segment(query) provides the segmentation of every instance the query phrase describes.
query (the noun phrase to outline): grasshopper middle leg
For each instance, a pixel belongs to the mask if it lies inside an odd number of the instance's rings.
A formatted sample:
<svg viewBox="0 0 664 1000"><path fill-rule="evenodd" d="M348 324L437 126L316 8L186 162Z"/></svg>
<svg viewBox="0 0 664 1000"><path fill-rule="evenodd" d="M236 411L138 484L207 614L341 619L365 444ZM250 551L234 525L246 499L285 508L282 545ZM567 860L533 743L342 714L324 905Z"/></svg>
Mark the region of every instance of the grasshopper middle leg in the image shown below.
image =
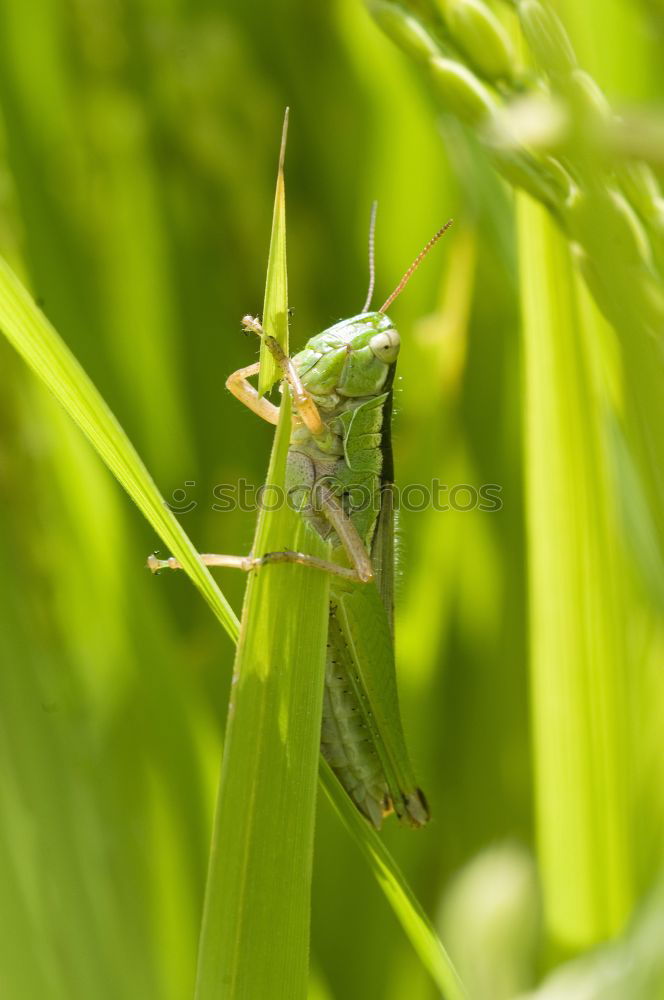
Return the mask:
<svg viewBox="0 0 664 1000"><path fill-rule="evenodd" d="M239 569L248 572L270 563L294 563L311 567L354 582L363 583L371 581L374 575L370 558L354 525L339 503L328 490L322 491L319 500L321 512L325 515L339 536L351 564L351 568L307 554L290 550L276 551L257 556L240 556L209 553L199 554L200 560L207 566ZM147 568L156 573L163 569L182 569L181 563L173 557L161 560L152 554L147 561Z"/></svg>

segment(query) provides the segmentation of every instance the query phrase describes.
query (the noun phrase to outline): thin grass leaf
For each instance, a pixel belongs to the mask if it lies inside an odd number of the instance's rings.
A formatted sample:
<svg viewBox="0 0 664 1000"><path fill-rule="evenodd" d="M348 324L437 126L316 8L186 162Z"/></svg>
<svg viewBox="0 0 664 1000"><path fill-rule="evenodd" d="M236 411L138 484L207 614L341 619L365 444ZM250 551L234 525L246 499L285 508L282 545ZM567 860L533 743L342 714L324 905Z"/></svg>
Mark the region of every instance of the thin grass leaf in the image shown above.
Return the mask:
<svg viewBox="0 0 664 1000"><path fill-rule="evenodd" d="M289 117L288 107L284 116L273 215L271 237L268 259L266 288L263 312L263 327L266 333L274 337L288 355L288 299L285 204L284 165ZM280 373L272 355L261 341L260 364L258 390L261 396L270 391L275 383L280 377Z"/></svg>
<svg viewBox="0 0 664 1000"><path fill-rule="evenodd" d="M307 996L311 881L317 774L328 619L329 575L305 567L281 564L264 567L249 578L242 615L215 820L200 948L196 998L202 1000L264 997L303 1000ZM290 399L285 391L268 472L265 503L278 509L260 511L253 548L256 554L286 549L305 550L324 557L327 547L310 534L303 519L282 501L291 424ZM287 317L283 164L282 146L265 296L267 317Z"/></svg>
<svg viewBox="0 0 664 1000"><path fill-rule="evenodd" d="M380 838L361 816L339 783L326 761L321 758L320 767L320 782L332 806L349 833L360 848L403 929L421 960L438 986L445 1000L467 1000L467 995L462 982L434 928L397 865Z"/></svg>
<svg viewBox="0 0 664 1000"><path fill-rule="evenodd" d="M597 344L596 317L574 274L566 244L543 209L520 195L518 212L525 365L524 421L529 568L531 678L539 853L546 916L553 936L570 948L588 946L618 932L629 914L634 897L626 704L627 698L624 637L626 600L620 581L620 546L592 368L592 347Z"/></svg>
<svg viewBox="0 0 664 1000"><path fill-rule="evenodd" d="M249 579L243 611L217 806L200 951L196 999L269 997L298 998L307 996L310 893L317 765L319 750L329 586L327 575L307 568L285 565L265 567ZM306 547L304 524L291 510L284 509L261 515L256 535L256 551ZM281 483L290 429L290 406L284 401L267 483Z"/></svg>
<svg viewBox="0 0 664 1000"><path fill-rule="evenodd" d="M81 366L4 260L0 257L0 327L10 342L53 393L84 433L171 552L177 557L231 638L236 639L238 632L238 623L232 609L207 570L201 563L193 545L166 503L133 446L101 395Z"/></svg>

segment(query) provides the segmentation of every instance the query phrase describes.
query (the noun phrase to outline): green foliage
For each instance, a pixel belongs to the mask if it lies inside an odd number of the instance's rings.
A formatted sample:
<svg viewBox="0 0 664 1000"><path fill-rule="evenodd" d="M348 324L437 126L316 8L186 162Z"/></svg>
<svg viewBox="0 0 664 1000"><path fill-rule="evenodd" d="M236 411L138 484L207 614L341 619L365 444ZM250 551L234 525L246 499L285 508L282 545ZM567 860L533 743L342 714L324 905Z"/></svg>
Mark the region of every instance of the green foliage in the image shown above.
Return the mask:
<svg viewBox="0 0 664 1000"><path fill-rule="evenodd" d="M195 550L170 509L164 501L136 452L93 384L52 327L36 307L30 296L4 261L0 260L0 326L11 343L48 387L81 429L159 535L182 563L186 571L193 579L223 626L232 638L237 637L237 622L231 608L198 558Z"/></svg>
<svg viewBox="0 0 664 1000"><path fill-rule="evenodd" d="M315 795L329 601L329 577L293 565L273 567L249 578L241 622L214 827L198 961L196 997L307 996L308 958ZM172 547L232 639L237 635L236 620L192 549L192 545L159 494L134 449L92 383L6 264L0 260L0 328L79 426L143 513ZM374 870L413 943L452 1000L462 996L455 971L403 877L327 771L327 792L343 816L350 811L357 838L374 864ZM309 537L303 522L287 504L270 509L268 500L259 514L253 550L266 553L288 548L330 558L324 542ZM265 315L270 320L287 317L283 159L286 131L284 123L265 295ZM265 486L266 498L284 490L291 421L290 399L284 396ZM276 844L269 832L273 827L282 833ZM256 941L264 941L266 947L256 950Z"/></svg>
<svg viewBox="0 0 664 1000"><path fill-rule="evenodd" d="M661 892L650 892L663 862L662 503L662 146L652 111L662 94L661 19L647 4L422 1L357 3L217 6L39 2L0 5L0 250L41 305L37 310L3 268L2 327L82 424L153 525L149 529L74 427L4 340L0 345L0 551L4 571L0 579L0 955L4 991L13 998L139 997L180 1000L192 994L234 648L182 573L152 579L143 565L157 543L182 558L229 630L233 619L176 521L197 549L245 554L254 539L256 512L247 501L225 511L225 485L264 483L272 433L222 389L226 374L255 360L257 344L239 335L239 319L261 310L279 125L289 104L289 283L294 351L314 332L360 309L366 286L366 218L377 196L377 295L388 291L440 220L455 217L454 229L390 311L403 336L394 435L399 484L438 483L443 505L455 484L500 485L500 511L403 507L396 633L405 729L434 820L416 833L386 822L381 838L405 876L383 875L399 920L376 889L370 868L323 799L317 812L312 887L312 997L429 998L455 989L455 974L422 915L439 913L446 945L472 997L487 982L538 996L654 997L661 988ZM279 959L280 932L295 928L291 954L305 954L317 681L315 658L302 691L285 675L269 682L309 716L289 781L300 790L303 825L287 834L274 812L244 845L254 863L229 874L219 849L211 868L218 923L207 912L214 945L233 928L222 877L235 900L241 873L259 872L250 893L301 877L298 906L281 929L264 912L253 925L264 969ZM252 583L255 633L244 637L246 695L269 642L290 638L314 581L274 566ZM247 723L224 735L232 764L222 840L242 848L231 818L252 812L244 786L281 734L254 730L261 700L241 698L235 706ZM246 579L228 572L219 579L231 606L239 609ZM384 864L383 850L355 816L360 847ZM119 420L126 438L70 356L74 354ZM519 841L517 865L502 841Z"/></svg>
<svg viewBox="0 0 664 1000"><path fill-rule="evenodd" d="M616 511L595 402L600 389L593 375L588 339L600 336L599 320L573 275L568 249L541 208L528 203L519 205L519 241L522 248L521 283L524 348L524 416L529 574L532 718L537 774L538 833L545 907L549 924L558 941L577 947L610 937L620 930L633 907L633 851L628 777L630 754L625 715L627 667L620 611L629 599L622 586L623 565L616 535Z"/></svg>
<svg viewBox="0 0 664 1000"><path fill-rule="evenodd" d="M284 167L289 113L286 108L283 126L273 216L272 229L268 259L266 289L262 314L262 321L265 332L276 339L283 349L285 354L289 354L288 331L288 296L287 273ZM279 370L265 343L261 341L261 350L258 391L261 396L270 390L279 377Z"/></svg>

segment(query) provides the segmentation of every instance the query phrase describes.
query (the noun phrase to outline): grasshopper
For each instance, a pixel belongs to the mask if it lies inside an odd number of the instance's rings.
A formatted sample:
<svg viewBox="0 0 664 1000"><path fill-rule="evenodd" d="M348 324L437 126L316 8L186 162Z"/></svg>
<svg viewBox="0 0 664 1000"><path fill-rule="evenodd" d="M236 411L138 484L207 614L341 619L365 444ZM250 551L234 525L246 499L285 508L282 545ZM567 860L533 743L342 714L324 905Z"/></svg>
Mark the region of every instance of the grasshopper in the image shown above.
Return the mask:
<svg viewBox="0 0 664 1000"><path fill-rule="evenodd" d="M393 634L394 526L393 465L391 431L394 376L401 337L386 312L433 245L451 225L451 219L427 243L378 312L369 311L374 285L374 205L371 219L369 245L370 285L363 311L313 336L299 353L289 359L275 339L265 334L258 319L244 317L243 328L263 338L292 394L294 414L286 472L286 489L309 526L331 545L331 561L294 551L272 552L257 556L200 555L204 565L231 567L249 571L273 562L297 562L332 574L321 740L321 752L362 814L379 830L384 817L393 811L402 822L418 828L429 820L427 801L415 781L404 738L397 693ZM265 421L277 425L280 409L258 393L248 379L258 373L258 362L232 373L225 383L234 396ZM148 564L152 571L181 568L177 560L149 557ZM358 491L364 502L353 502Z"/></svg>

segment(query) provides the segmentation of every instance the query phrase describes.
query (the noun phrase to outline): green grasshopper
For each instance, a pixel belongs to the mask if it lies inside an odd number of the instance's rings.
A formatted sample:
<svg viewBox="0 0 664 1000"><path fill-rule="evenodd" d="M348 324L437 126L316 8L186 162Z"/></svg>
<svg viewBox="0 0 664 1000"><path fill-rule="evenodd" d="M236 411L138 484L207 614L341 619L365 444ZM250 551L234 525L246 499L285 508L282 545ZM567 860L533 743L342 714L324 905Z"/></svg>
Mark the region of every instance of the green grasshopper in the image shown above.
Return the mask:
<svg viewBox="0 0 664 1000"><path fill-rule="evenodd" d="M286 475L287 492L310 527L332 546L332 562L291 550L244 557L201 553L204 565L231 567L249 571L271 562L297 562L332 574L321 743L321 752L360 811L379 830L384 817L394 811L401 821L418 828L430 819L425 796L416 785L403 734L397 694L393 635L394 529L393 464L391 440L393 385L401 338L386 312L429 250L452 223L444 225L417 256L381 309L369 312L374 283L373 244L375 205L370 228L370 286L363 312L312 337L301 352L289 359L275 339L264 334L258 319L244 317L243 328L263 338L292 393L294 412ZM278 423L279 408L260 395L247 379L259 370L258 362L231 374L225 384L240 401L270 424ZM152 555L147 563L152 570L181 568L174 558L161 560ZM360 505L352 500L359 491L365 500Z"/></svg>

